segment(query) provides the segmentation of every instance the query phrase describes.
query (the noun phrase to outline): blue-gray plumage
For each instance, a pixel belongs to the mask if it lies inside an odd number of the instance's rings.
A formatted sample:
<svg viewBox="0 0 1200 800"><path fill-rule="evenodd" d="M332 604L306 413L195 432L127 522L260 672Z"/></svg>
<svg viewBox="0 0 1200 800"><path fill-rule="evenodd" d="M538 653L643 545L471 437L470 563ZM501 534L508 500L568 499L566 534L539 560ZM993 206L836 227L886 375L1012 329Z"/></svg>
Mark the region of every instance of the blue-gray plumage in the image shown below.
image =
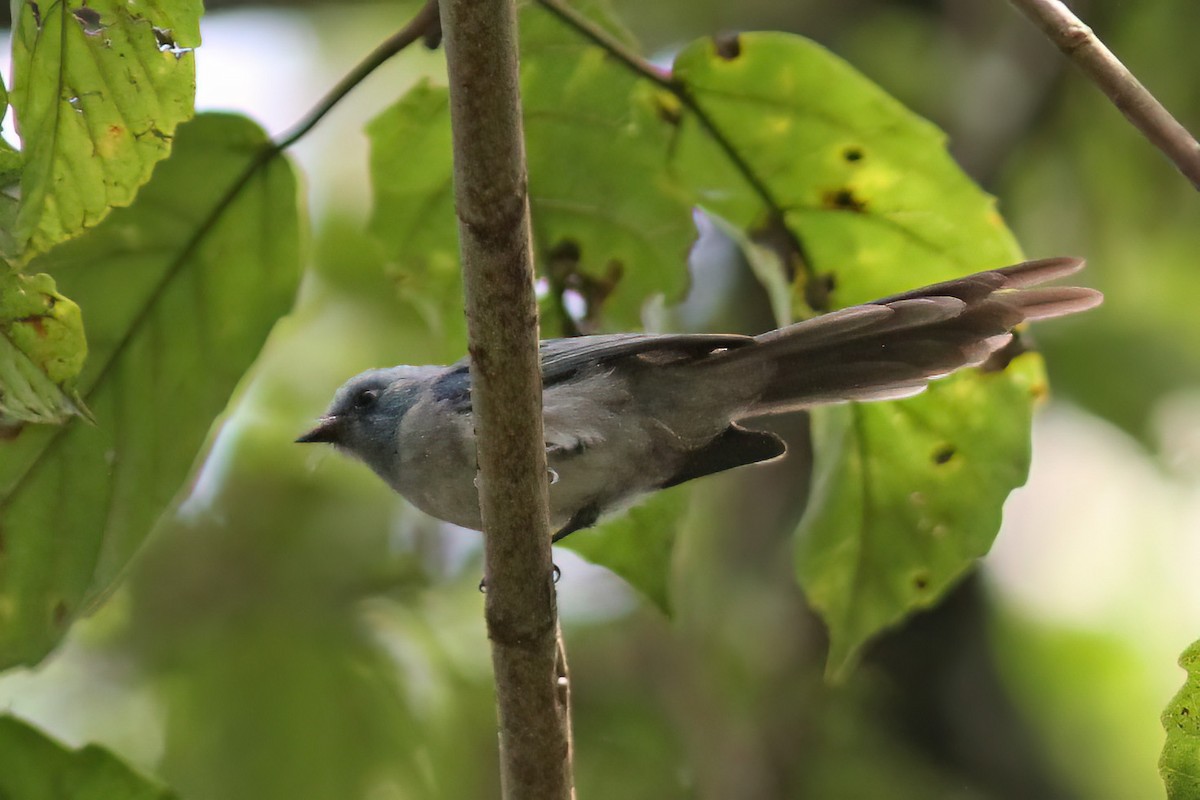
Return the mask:
<svg viewBox="0 0 1200 800"><path fill-rule="evenodd" d="M785 454L785 444L773 434L742 428L737 421L835 402L883 400L916 395L933 379L996 358L1021 322L1075 313L1098 305L1102 295L1088 288L1032 286L1082 269L1082 260L1057 257L989 271L827 314L757 336L694 334L615 334L543 341L541 345L545 439L548 464L556 477L549 489L550 520L556 540L647 493L730 468L769 460ZM469 528L480 529L468 360L448 366L400 366L361 373L342 386L317 426L296 441L329 443L363 461L409 501L432 516Z"/></svg>

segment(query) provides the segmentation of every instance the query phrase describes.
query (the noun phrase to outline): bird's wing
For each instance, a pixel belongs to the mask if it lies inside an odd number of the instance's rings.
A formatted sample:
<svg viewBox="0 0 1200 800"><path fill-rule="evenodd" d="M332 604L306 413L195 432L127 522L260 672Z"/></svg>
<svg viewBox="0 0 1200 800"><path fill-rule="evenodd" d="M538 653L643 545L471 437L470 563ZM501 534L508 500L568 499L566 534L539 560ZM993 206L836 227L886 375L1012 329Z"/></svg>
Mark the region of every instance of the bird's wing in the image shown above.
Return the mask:
<svg viewBox="0 0 1200 800"><path fill-rule="evenodd" d="M591 365L608 362L635 355L649 355L660 354L665 358L694 357L705 355L715 350L736 348L754 344L753 337L730 334L663 334L625 333L621 334L598 335L546 340L541 343L543 385L548 386L570 378L582 368Z"/></svg>
<svg viewBox="0 0 1200 800"><path fill-rule="evenodd" d="M540 344L543 386L548 387L572 378L584 367L636 355L660 354L671 359L703 356L716 350L736 348L755 344L752 337L733 334L669 334L621 333L543 340ZM434 399L452 404L457 411L470 411L470 391L469 356L445 368L443 375L434 382L432 388Z"/></svg>

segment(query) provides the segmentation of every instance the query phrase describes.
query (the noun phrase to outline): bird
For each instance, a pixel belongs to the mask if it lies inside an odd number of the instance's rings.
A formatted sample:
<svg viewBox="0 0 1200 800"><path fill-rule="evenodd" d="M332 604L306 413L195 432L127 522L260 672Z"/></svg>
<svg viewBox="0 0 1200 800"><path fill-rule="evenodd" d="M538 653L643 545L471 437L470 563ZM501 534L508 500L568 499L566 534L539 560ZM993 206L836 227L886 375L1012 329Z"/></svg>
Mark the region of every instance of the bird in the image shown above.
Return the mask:
<svg viewBox="0 0 1200 800"><path fill-rule="evenodd" d="M1081 312L1101 304L1103 295L1088 287L1040 285L1083 269L1084 260L1058 256L985 271L824 314L757 335L686 333L617 333L544 340L540 344L545 445L549 475L549 517L555 543L654 492L711 474L784 457L787 445L775 434L742 425L748 420L835 403L891 400L916 395L931 381L963 368L995 362L1011 351L1016 325ZM399 494L432 517L470 529L482 530L477 490L469 356L447 366L399 366L365 371L344 383L314 427L295 441L327 444L365 463Z"/></svg>

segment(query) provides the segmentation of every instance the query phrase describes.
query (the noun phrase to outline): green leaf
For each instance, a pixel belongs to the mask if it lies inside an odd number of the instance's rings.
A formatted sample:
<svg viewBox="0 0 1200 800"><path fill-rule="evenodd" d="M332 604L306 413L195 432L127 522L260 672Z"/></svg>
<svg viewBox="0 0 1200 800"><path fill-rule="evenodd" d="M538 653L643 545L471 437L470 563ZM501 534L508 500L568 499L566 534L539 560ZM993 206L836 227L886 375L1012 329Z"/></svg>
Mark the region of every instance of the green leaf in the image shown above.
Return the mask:
<svg viewBox="0 0 1200 800"><path fill-rule="evenodd" d="M706 209L750 231L768 234L779 217L796 241L791 306L799 315L809 314L810 289L828 282L830 290L815 297L827 307L841 307L1021 259L1014 239L995 210L995 201L967 178L945 151L943 134L820 46L787 34L745 34L720 49L708 39L682 50L673 71L747 168L740 172L694 115L684 114L676 161ZM989 548L999 526L1001 506L1010 491L1024 482L1028 468L1031 395L1044 392L1041 362L1026 356L1000 374L966 373L936 385L923 396L903 402L823 410L818 415L818 479L798 537L797 570L804 590L831 630L830 675L842 675L868 637L935 601Z"/></svg>
<svg viewBox="0 0 1200 800"><path fill-rule="evenodd" d="M710 39L700 40L686 47L676 59L673 72L773 196L789 230L799 238L814 272L836 276L830 307L846 306L973 271L1019 261L1019 250L995 208L995 202L964 174L944 149L945 135L821 46L800 37L779 33L740 34L737 56L723 57ZM766 223L769 215L760 198L693 115L684 114L676 161L706 209L752 231Z"/></svg>
<svg viewBox="0 0 1200 800"><path fill-rule="evenodd" d="M827 623L831 640L827 671L832 679L843 678L864 642L879 631L898 622L914 610L930 606L965 573L972 561L988 552L1000 524L1002 504L1011 490L1025 481L1030 455L1030 397L1045 392L1040 361L1035 354L1023 354L1003 373L962 373L932 385L924 395L898 402L839 406L814 410L814 443L820 455L810 505L800 528L796 558L797 574L810 602Z"/></svg>
<svg viewBox="0 0 1200 800"><path fill-rule="evenodd" d="M14 3L13 88L11 97L23 143L24 168L21 179L21 206L12 232L16 251L4 254L26 260L98 223L113 207L129 205L139 187L148 180L155 164L169 154L176 126L193 115L194 65L191 49L199 44L200 0L63 0L53 3Z"/></svg>
<svg viewBox="0 0 1200 800"><path fill-rule="evenodd" d="M17 197L22 166L22 155L5 140L0 137L0 254L16 252L17 247L13 235L19 210L19 201ZM9 95L1 79L0 81L0 120L9 108Z"/></svg>
<svg viewBox="0 0 1200 800"><path fill-rule="evenodd" d="M665 614L670 615L672 610L668 570L676 540L685 523L691 488L682 486L658 493L643 503L593 529L576 532L565 539L563 545L595 564L602 565L623 578L650 600Z"/></svg>
<svg viewBox="0 0 1200 800"><path fill-rule="evenodd" d="M423 81L368 124L366 131L370 142L370 170L375 198L370 227L395 265L393 269L399 295L425 309L423 316L436 337L444 330L466 331L462 324L462 295L456 220L453 204L448 96L446 90ZM461 335L454 344L465 349L465 340Z"/></svg>
<svg viewBox="0 0 1200 800"><path fill-rule="evenodd" d="M642 326L642 307L648 298L661 293L670 302L681 300L688 286L687 255L696 234L692 220L693 196L669 168L678 106L673 96L635 76L595 45L578 36L540 7L532 6L521 16L522 90L530 179L531 210L539 263L556 290L574 289L588 301L589 328L613 327L624 330ZM601 4L590 3L580 9L625 41L630 42Z"/></svg>
<svg viewBox="0 0 1200 800"><path fill-rule="evenodd" d="M1162 716L1162 724L1166 732L1166 739L1159 762L1159 770L1165 784L1169 800L1194 800L1200 797L1200 640L1187 647L1178 662L1187 671L1187 680L1165 709Z"/></svg>
<svg viewBox="0 0 1200 800"><path fill-rule="evenodd" d="M106 749L91 744L76 750L69 749L16 717L0 715L0 797L13 800L169 800L175 796L166 789L136 772Z"/></svg>
<svg viewBox="0 0 1200 800"><path fill-rule="evenodd" d="M45 273L31 277L10 273L0 276L0 428L24 422L60 423L74 415L90 416L70 386L83 366L87 351L79 306L57 292L53 278Z"/></svg>
<svg viewBox="0 0 1200 800"><path fill-rule="evenodd" d="M288 308L298 283L299 237L295 179L290 165L279 157L260 169L215 219L209 216L236 179L268 143L262 131L242 117L206 114L180 129L175 154L161 165L131 208L119 210L86 235L59 247L35 262L87 310L91 355L78 384L95 413L96 425L73 423L63 428L26 428L0 447L0 666L36 662L54 645L72 619L113 583L185 477L212 421L259 350L274 321Z"/></svg>

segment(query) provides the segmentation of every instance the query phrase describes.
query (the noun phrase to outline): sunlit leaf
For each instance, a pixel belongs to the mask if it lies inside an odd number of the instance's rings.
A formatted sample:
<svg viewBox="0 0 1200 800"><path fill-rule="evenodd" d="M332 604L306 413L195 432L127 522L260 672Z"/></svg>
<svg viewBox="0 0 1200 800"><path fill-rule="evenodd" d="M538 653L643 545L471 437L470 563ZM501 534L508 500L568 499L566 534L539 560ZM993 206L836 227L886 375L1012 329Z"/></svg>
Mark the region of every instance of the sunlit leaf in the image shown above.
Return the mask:
<svg viewBox="0 0 1200 800"><path fill-rule="evenodd" d="M16 251L5 254L25 260L99 222L112 207L128 205L157 162L168 156L177 124L192 116L195 86L192 48L199 44L200 0L63 0L52 2L14 2L13 87L11 96L23 145L22 199L13 234Z"/></svg>
<svg viewBox="0 0 1200 800"><path fill-rule="evenodd" d="M811 301L832 309L1020 259L1019 251L989 197L965 176L944 150L944 135L817 44L786 34L745 34L720 44L705 39L688 46L676 59L674 72L760 185L758 191L693 116L684 114L676 163L708 210L748 230L770 232L776 212L795 239L792 307L805 314ZM1000 374L966 373L911 401L823 411L818 444L819 481L800 532L797 576L831 630L830 672L842 673L864 641L879 630L932 603L988 549L1000 523L1000 508L1009 491L1024 482L1028 467L1031 394L1042 385L1040 361L1028 358Z"/></svg>
<svg viewBox="0 0 1200 800"><path fill-rule="evenodd" d="M16 800L168 800L175 796L162 786L139 774L107 750L95 745L88 745L79 749L71 749L45 735L30 725L12 716L0 716L0 797Z"/></svg>
<svg viewBox="0 0 1200 800"><path fill-rule="evenodd" d="M79 307L56 291L53 278L45 274L30 276L12 273L0 276L0 428L27 422L42 423L59 423L76 414L87 416L86 410L70 386L83 366L87 350Z"/></svg>
<svg viewBox="0 0 1200 800"><path fill-rule="evenodd" d="M980 190L949 157L942 132L901 105L843 61L809 40L779 32L738 35L735 55L706 38L689 45L677 56L673 72L781 207L787 227L798 237L816 275L834 275L830 307L843 306L1020 259L1016 243L995 209L994 199ZM683 115L676 162L693 186L705 208L751 231L767 223L768 209L693 115Z"/></svg>
<svg viewBox="0 0 1200 800"><path fill-rule="evenodd" d="M1159 769L1166 787L1169 800L1193 800L1200 797L1200 642L1196 642L1186 649L1178 662L1187 671L1187 678L1183 686L1172 699L1163 713L1162 720L1167 736L1159 763Z"/></svg>
<svg viewBox="0 0 1200 800"><path fill-rule="evenodd" d="M237 198L210 225L206 221L219 199L267 141L260 129L240 117L209 114L180 129L175 155L159 167L132 207L118 211L93 231L52 251L33 265L54 276L60 289L80 303L88 317L91 354L78 385L95 414L96 425L73 423L63 428L27 427L0 446L0 665L36 662L54 645L70 621L114 581L184 479L212 421L255 356L276 318L287 309L298 281L298 223L295 180L288 162L277 158L256 173Z"/></svg>

